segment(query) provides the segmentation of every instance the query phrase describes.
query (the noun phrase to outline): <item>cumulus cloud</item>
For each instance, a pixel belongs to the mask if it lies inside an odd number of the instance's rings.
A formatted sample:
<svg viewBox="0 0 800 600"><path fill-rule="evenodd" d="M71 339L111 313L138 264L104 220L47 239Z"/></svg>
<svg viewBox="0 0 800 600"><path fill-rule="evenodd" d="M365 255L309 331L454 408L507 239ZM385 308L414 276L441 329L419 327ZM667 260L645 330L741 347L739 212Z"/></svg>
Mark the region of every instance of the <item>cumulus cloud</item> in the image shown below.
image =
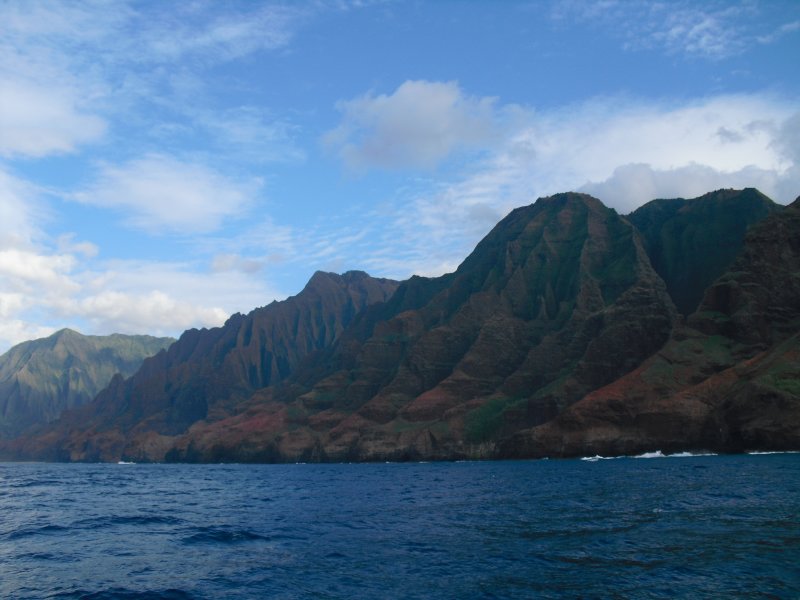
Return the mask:
<svg viewBox="0 0 800 600"><path fill-rule="evenodd" d="M127 294L111 290L107 290L98 294L85 297L66 303L59 307L61 313L67 318L80 318L89 322L93 330L121 332L146 332L150 334L171 335L194 326L217 326L222 324L229 315L222 307L204 307L188 301L182 301L158 290L139 294Z"/></svg>
<svg viewBox="0 0 800 600"><path fill-rule="evenodd" d="M126 214L126 222L134 227L155 233L170 232L184 234L206 233L215 230L227 219L241 217L261 188L261 180L240 181L232 179L205 165L187 162L163 154L150 154L120 166L104 165L96 182L87 188L73 195L73 199L86 204L119 210Z"/></svg>
<svg viewBox="0 0 800 600"><path fill-rule="evenodd" d="M405 81L390 95L369 93L351 100L338 102L337 107L342 114L342 121L338 127L325 134L323 144L338 153L348 166L358 170L372 167L391 168L432 168L456 150L479 146L485 143L496 134L495 99L466 96L456 82Z"/></svg>
<svg viewBox="0 0 800 600"><path fill-rule="evenodd" d="M69 153L79 145L100 139L106 131L106 122L98 116L84 112L79 106L79 102L72 90L28 82L0 79L0 96L2 103L0 114L0 154L7 157L18 156L39 157L54 153Z"/></svg>
<svg viewBox="0 0 800 600"><path fill-rule="evenodd" d="M562 110L532 114L528 125L509 138L503 149L458 185L460 195L470 198L470 206L478 200L495 205L505 197L515 205L527 197L581 188L616 178L626 178L633 185L625 200L606 199L609 204L623 210L636 206L657 196L683 195L689 197L697 190L708 191L710 183L728 181L727 188L737 184L756 186L779 201L789 201L783 188L797 183L792 171L797 159L786 149L792 145L781 141L790 137L797 107L786 101L757 95L711 97L686 104L651 103L620 99L614 100L598 99ZM653 175L645 187L642 182L642 169L635 165L648 165Z"/></svg>
<svg viewBox="0 0 800 600"><path fill-rule="evenodd" d="M73 256L54 254L48 255L17 249L0 250L0 278L13 289L30 292L40 288L47 290L47 294L60 295L76 291L79 286L69 278L68 274L74 266L75 260Z"/></svg>
<svg viewBox="0 0 800 600"><path fill-rule="evenodd" d="M36 323L17 319L4 319L0 323L0 352L4 352L11 347L17 344L29 340L47 337L59 329L55 327L43 326Z"/></svg>
<svg viewBox="0 0 800 600"><path fill-rule="evenodd" d="M220 325L232 312L245 312L282 296L263 279L253 277L246 258L241 258L238 268L217 270L212 262L124 261L102 260L100 248L70 232L51 237L41 228L51 216L41 205L39 189L0 169L0 353L16 343L47 335L67 325L85 333L109 334L113 332L176 335L188 327Z"/></svg>
<svg viewBox="0 0 800 600"><path fill-rule="evenodd" d="M215 271L195 264L152 261L95 261L73 254L68 254L42 248L39 252L0 251L0 281L3 291L0 295L0 352L21 341L45 335L64 326L70 326L85 333L144 333L176 336L187 328L220 326L233 312L246 312L283 296L262 280L240 271Z"/></svg>
<svg viewBox="0 0 800 600"><path fill-rule="evenodd" d="M89 324L93 331L107 332L118 331L127 333L142 332L176 335L187 328L203 326L220 326L234 311L247 312L258 306L268 303L280 295L262 280L253 278L242 272L219 272L202 269L196 265L178 262L126 260L105 262L80 274L81 292L52 303L52 311L65 319L79 319Z"/></svg>
<svg viewBox="0 0 800 600"><path fill-rule="evenodd" d="M651 165L638 163L619 166L610 177L603 181L586 184L580 190L602 199L622 212L630 212L642 204L644 199L669 198L694 198L716 189L755 187L761 190L775 190L781 188L781 181L775 171L750 167L731 172L722 172L707 166L695 164L668 170L654 169Z"/></svg>

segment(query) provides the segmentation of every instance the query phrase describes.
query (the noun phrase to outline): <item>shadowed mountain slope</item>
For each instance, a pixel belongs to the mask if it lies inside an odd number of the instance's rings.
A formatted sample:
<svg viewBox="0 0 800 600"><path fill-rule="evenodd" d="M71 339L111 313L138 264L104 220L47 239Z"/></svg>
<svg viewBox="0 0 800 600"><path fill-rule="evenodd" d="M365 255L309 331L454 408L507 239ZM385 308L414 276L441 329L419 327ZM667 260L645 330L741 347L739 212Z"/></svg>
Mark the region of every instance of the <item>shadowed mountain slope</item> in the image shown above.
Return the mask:
<svg viewBox="0 0 800 600"><path fill-rule="evenodd" d="M653 267L664 280L669 293L680 313L686 316L696 310L706 288L728 268L742 247L745 234L749 226L761 220L781 207L756 190L750 188L742 190L719 190L691 200L680 199L654 200L642 206L627 217L640 231Z"/></svg>
<svg viewBox="0 0 800 600"><path fill-rule="evenodd" d="M56 420L63 410L77 407L88 402L119 373L125 376L133 374L147 357L153 355L170 345L175 339L115 334L107 336L86 336L68 329L63 329L48 337L19 344L0 357L0 437L12 437L34 424Z"/></svg>
<svg viewBox="0 0 800 600"><path fill-rule="evenodd" d="M513 211L486 236L455 272L436 278L414 277L400 284L352 272L341 276L318 273L299 295L246 315L234 315L223 328L186 332L170 350L148 360L131 379L115 378L94 402L2 449L7 456L66 460L273 461L393 460L561 456L697 449L800 448L797 359L800 330L800 207L779 208L754 190L722 190L694 200L655 200L626 219L587 194L559 194ZM680 318L668 290L691 314Z"/></svg>
<svg viewBox="0 0 800 600"><path fill-rule="evenodd" d="M495 227L455 272L433 280L416 277L401 285L391 300L364 312L329 351L292 377L284 387L258 395L245 413L215 424L200 425L177 443L169 458L184 460L363 460L480 455L486 443L521 426L545 422L590 391L635 368L667 340L675 313L662 281L652 269L635 230L627 221L590 196L568 193L538 200L535 204L515 210Z"/></svg>
<svg viewBox="0 0 800 600"><path fill-rule="evenodd" d="M329 346L360 311L370 304L385 301L398 286L394 281L369 277L365 272L352 271L341 275L317 272L299 294L281 302L275 302L245 315L235 314L220 328L187 331L169 349L146 361L134 375L127 379L116 377L97 397L92 404L81 410L65 414L60 422L47 430L45 444L61 447L50 458L64 458L67 451L73 459L93 459L106 458L120 452L126 438L144 432L152 438L180 434L198 420L221 418L258 389L277 384L290 374L305 358Z"/></svg>
<svg viewBox="0 0 800 600"><path fill-rule="evenodd" d="M707 289L699 309L687 319L687 325L676 329L667 345L635 371L608 386L596 390L549 423L517 434L501 445L502 456L613 455L636 453L651 450L706 450L723 451L800 449L800 238L800 198L791 205L754 226L746 235L744 248L728 271Z"/></svg>

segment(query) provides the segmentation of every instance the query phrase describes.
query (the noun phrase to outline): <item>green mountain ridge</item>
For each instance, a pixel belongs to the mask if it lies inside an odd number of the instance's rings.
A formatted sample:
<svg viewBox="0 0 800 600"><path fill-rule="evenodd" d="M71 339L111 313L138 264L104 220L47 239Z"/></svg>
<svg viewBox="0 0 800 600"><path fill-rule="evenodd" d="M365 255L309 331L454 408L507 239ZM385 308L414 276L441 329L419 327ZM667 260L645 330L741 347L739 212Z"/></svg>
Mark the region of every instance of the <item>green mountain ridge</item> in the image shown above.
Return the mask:
<svg viewBox="0 0 800 600"><path fill-rule="evenodd" d="M117 372L127 377L137 370L144 359L168 347L175 339L115 334L104 336L86 336L70 329L63 329L48 337L21 343L13 347L0 357L0 437L12 437L30 426L56 420L64 410L75 408L89 402L105 387Z"/></svg>

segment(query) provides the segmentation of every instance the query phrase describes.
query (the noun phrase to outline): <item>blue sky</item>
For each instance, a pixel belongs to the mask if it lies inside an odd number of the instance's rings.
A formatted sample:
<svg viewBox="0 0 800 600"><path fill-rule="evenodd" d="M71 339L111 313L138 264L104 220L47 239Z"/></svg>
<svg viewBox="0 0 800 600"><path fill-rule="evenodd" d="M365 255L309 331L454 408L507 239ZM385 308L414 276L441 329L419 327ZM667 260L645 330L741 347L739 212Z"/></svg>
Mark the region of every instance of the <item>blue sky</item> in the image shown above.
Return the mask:
<svg viewBox="0 0 800 600"><path fill-rule="evenodd" d="M281 3L250 1L69 1L7 0L0 2L0 350L67 326L89 333L178 334L186 328L220 325L230 313L247 311L298 292L314 271L361 269L377 276L437 275L454 269L484 234L511 209L559 191L588 191L624 214L654 197L693 197L717 188L754 186L784 204L800 194L800 2L792 1L614 1L458 2L324 1Z"/></svg>

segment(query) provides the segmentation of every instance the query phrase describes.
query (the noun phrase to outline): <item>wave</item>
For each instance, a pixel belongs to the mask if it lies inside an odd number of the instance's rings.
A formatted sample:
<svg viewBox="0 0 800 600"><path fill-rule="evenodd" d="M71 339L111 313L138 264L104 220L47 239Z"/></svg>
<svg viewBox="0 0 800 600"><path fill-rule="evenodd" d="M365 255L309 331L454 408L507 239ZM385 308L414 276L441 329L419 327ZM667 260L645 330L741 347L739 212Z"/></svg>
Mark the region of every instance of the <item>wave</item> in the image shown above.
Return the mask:
<svg viewBox="0 0 800 600"><path fill-rule="evenodd" d="M81 589L65 592L61 592L47 597L52 598L76 600L191 600L196 597L184 590L176 589L167 589L160 591L151 590L141 591L137 591L120 588L109 588L111 589L92 592Z"/></svg>
<svg viewBox="0 0 800 600"><path fill-rule="evenodd" d="M593 456L581 457L580 460L585 461L592 462L596 462L600 460L613 460L623 458L628 458L625 456L604 456L597 455Z"/></svg>
<svg viewBox="0 0 800 600"><path fill-rule="evenodd" d="M267 541L269 538L247 530L231 530L207 528L182 540L182 543L187 545L202 544L233 544L256 541Z"/></svg>
<svg viewBox="0 0 800 600"><path fill-rule="evenodd" d="M761 455L782 454L796 454L800 453L800 451L796 450L790 450L786 451L750 451L745 454L752 455Z"/></svg>
<svg viewBox="0 0 800 600"><path fill-rule="evenodd" d="M31 527L21 528L10 532L4 537L8 540L15 540L33 536L63 533L69 531L69 528L58 525L50 524L39 526L40 527Z"/></svg>
<svg viewBox="0 0 800 600"><path fill-rule="evenodd" d="M664 454L660 449L652 452L647 452L637 455L602 456L598 455L593 456L581 457L579 460L591 462L596 462L600 460L612 460L630 458L642 459L655 458L683 458L709 456L716 456L718 453L706 452L682 452L670 454Z"/></svg>
<svg viewBox="0 0 800 600"><path fill-rule="evenodd" d="M84 519L73 524L86 529L98 529L107 527L120 526L173 525L180 525L184 520L174 517L162 515L133 515L129 516L112 515L93 518Z"/></svg>
<svg viewBox="0 0 800 600"><path fill-rule="evenodd" d="M717 453L709 452L681 452L670 454L663 454L660 450L654 452L644 453L640 455L633 456L633 458L685 458L692 457L713 456L717 456Z"/></svg>

